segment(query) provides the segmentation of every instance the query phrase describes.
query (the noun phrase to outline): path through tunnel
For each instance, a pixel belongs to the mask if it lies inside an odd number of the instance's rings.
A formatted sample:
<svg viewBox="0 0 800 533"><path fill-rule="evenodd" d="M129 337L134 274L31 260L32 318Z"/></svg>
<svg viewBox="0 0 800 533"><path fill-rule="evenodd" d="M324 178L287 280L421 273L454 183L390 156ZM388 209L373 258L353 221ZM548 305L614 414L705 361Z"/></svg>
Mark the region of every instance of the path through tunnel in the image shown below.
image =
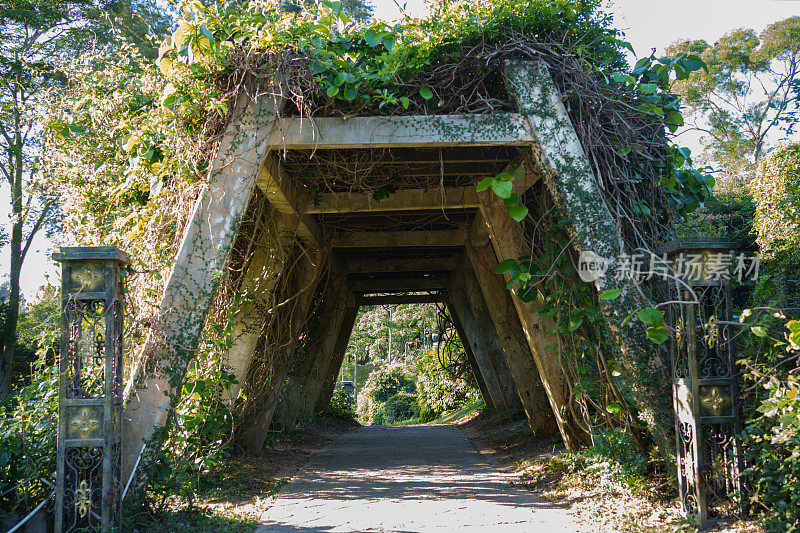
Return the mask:
<svg viewBox="0 0 800 533"><path fill-rule="evenodd" d="M457 194L458 200L444 206L434 205L452 193L414 189L399 190L380 201L346 191L326 193L318 207L310 208L315 222L331 243L328 290L321 312L322 331L314 348L300 364L289 370L287 390L277 404L271 424L278 429L291 428L298 416L323 410L330 401L360 306L423 303L438 303L446 308L460 339L486 405L497 412L512 416L525 413L532 429L538 433L557 431L556 420L526 334L523 323L502 276L495 273L498 261L474 186L463 186ZM460 162L471 161L476 172L491 173L509 162L492 153L499 160L494 166L478 163L479 155L468 156L464 150L448 152ZM441 162L429 157L430 180L441 170ZM527 308L522 307L525 318L533 315ZM503 150L504 158L512 154Z"/></svg>

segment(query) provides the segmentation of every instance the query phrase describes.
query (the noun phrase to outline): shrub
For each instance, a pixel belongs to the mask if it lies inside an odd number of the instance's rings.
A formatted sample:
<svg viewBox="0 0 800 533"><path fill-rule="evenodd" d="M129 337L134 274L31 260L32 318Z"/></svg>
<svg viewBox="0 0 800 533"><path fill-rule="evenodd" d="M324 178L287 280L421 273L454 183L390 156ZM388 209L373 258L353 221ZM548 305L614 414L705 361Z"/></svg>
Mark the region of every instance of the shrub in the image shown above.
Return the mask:
<svg viewBox="0 0 800 533"><path fill-rule="evenodd" d="M403 394L412 398L416 405L416 385L414 379L401 364L388 367L378 367L370 375L358 396L358 416L362 423L369 425L391 424L405 420L396 418L400 413L409 411L406 406L408 399L398 400L387 410L387 405L395 396ZM419 409L417 405L413 415L407 418L413 418L419 415Z"/></svg>
<svg viewBox="0 0 800 533"><path fill-rule="evenodd" d="M648 460L630 433L623 429L615 428L598 432L594 436L594 446L586 451L587 455L607 459L619 466L618 474L625 478L644 477L647 473Z"/></svg>
<svg viewBox="0 0 800 533"><path fill-rule="evenodd" d="M328 406L322 414L329 418L346 421L355 422L356 417L353 393L342 388L337 387L334 391L330 402Z"/></svg>
<svg viewBox="0 0 800 533"><path fill-rule="evenodd" d="M51 483L55 476L58 403L58 368L54 365L40 367L32 376L30 383L0 407L0 510L7 512L29 509L39 504L50 492L50 488L41 482L40 477Z"/></svg>
<svg viewBox="0 0 800 533"><path fill-rule="evenodd" d="M420 417L422 422L432 420L444 411L455 409L460 407L467 403L479 400L481 396L473 377L462 375L454 378L444 369L434 349L430 349L422 353L420 357L415 361L415 367L417 371L418 399L421 411Z"/></svg>
<svg viewBox="0 0 800 533"><path fill-rule="evenodd" d="M406 392L400 392L391 397L383 406L383 424L394 424L418 418L420 413L420 409L416 395Z"/></svg>
<svg viewBox="0 0 800 533"><path fill-rule="evenodd" d="M774 345L774 349L760 361L748 361L749 378L757 380L765 394L758 401L756 411L757 416L748 423L743 434L743 442L753 488L750 501L765 511L767 529L771 531L800 531L800 383L796 374L798 370L797 359L800 354L800 321L790 319L785 325L783 340L768 337Z"/></svg>
<svg viewBox="0 0 800 533"><path fill-rule="evenodd" d="M751 502L767 510L770 515L764 523L769 531L800 531L800 388L795 377L790 375L788 380L781 381L773 377L766 386L769 394L758 409L763 415L749 423L744 437L753 483L753 492Z"/></svg>
<svg viewBox="0 0 800 533"><path fill-rule="evenodd" d="M761 270L763 274L756 290L754 301L758 304L768 303L778 306L797 306L800 301L800 286L795 275L800 264L800 143L777 147L760 166L757 175L750 185L756 207L754 228L758 236L757 240L765 260Z"/></svg>

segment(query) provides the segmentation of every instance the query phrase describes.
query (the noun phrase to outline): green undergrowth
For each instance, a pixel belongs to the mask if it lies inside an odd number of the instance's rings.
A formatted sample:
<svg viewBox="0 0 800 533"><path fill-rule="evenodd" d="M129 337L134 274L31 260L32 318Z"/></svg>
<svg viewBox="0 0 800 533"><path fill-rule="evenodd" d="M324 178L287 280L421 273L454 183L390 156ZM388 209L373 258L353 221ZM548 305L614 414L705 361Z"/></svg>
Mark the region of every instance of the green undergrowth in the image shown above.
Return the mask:
<svg viewBox="0 0 800 533"><path fill-rule="evenodd" d="M210 533L249 533L255 530L258 524L258 518L242 518L225 516L214 510L198 507L174 511L162 511L135 525L129 530L149 531L159 531L164 533L198 531Z"/></svg>
<svg viewBox="0 0 800 533"><path fill-rule="evenodd" d="M480 412L486 408L485 403L481 400L476 400L456 409L446 411L442 413L436 418L430 421L431 424L450 424L468 420L479 415Z"/></svg>
<svg viewBox="0 0 800 533"><path fill-rule="evenodd" d="M356 426L354 422L317 415L302 419L292 431L280 433L270 432L262 455L252 456L232 456L220 461L203 474L202 480L189 490L182 491L173 489L167 494L150 494L151 507L138 514L128 516L127 531L196 532L224 533L233 532L251 532L257 527L259 518L269 507L273 497L302 465L332 439Z"/></svg>

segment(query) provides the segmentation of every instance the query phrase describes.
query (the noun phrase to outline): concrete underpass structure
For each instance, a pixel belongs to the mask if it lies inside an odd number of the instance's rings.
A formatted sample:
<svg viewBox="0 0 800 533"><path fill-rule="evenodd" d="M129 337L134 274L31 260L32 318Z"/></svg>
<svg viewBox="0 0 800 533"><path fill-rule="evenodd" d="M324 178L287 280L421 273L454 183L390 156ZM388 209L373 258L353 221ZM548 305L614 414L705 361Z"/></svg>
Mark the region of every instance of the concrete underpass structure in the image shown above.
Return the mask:
<svg viewBox="0 0 800 533"><path fill-rule="evenodd" d="M124 478L128 478L139 460L146 467L163 438L159 431L178 399L183 373L188 362L239 230L238 224L255 196L268 200L273 223L300 252L263 265L271 250L257 250L242 283L255 292L236 327L244 333L231 345L228 360L248 398L258 397L239 431L240 444L250 453L259 453L269 427L291 428L299 415L322 409L330 399L359 305L437 302L447 305L487 405L502 413L524 412L533 431L560 432L568 449L577 449L587 437L569 418L570 393L560 365L559 340L554 320L536 313L538 302L525 302L506 288L506 279L494 271L500 261L529 254L523 225L510 218L504 202L489 191L477 192L475 185L481 179L519 168L513 189L517 195L548 194L569 200L569 191L554 190L546 179L565 157L587 177L577 185L591 198L591 169L545 67L533 62L508 63L507 79L525 79L531 90L517 90L518 112L484 115L404 116L306 119L278 116L286 101L279 95L253 102L244 96L220 145L208 187L199 200L170 277L161 307L163 337L149 341L144 363L129 386L125 414ZM379 196L332 183L309 197L303 175L316 161L369 155L379 178L398 174L409 185ZM261 325L266 313L285 313L290 342L282 344L266 371L262 361L266 349ZM293 270L291 306L263 309L258 298L278 282L274 265L303 264ZM302 327L312 313L318 326L312 333ZM605 210L600 194L593 205L579 209ZM577 238L576 245L590 245Z"/></svg>

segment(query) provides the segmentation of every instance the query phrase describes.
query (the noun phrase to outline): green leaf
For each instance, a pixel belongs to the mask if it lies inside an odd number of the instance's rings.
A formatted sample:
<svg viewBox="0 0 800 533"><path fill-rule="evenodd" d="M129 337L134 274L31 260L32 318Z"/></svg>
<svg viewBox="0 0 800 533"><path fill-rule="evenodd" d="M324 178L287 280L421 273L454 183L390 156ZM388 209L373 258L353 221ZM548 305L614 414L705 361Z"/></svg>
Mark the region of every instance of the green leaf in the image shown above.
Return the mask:
<svg viewBox="0 0 800 533"><path fill-rule="evenodd" d="M330 65L319 61L311 60L311 69L313 74L319 74L326 71L330 69Z"/></svg>
<svg viewBox="0 0 800 533"><path fill-rule="evenodd" d="M495 179L505 181L512 181L516 179L516 177L514 173L504 172L502 172L496 176Z"/></svg>
<svg viewBox="0 0 800 533"><path fill-rule="evenodd" d="M344 92L344 96L346 100L351 101L355 100L357 96L357 94L355 90L351 87L347 87Z"/></svg>
<svg viewBox="0 0 800 533"><path fill-rule="evenodd" d="M602 300L613 300L617 298L621 295L621 289L611 289L607 290L600 294L599 299Z"/></svg>
<svg viewBox="0 0 800 533"><path fill-rule="evenodd" d="M334 85L332 85L328 87L326 92L328 96L332 98L339 94L340 90L340 88Z"/></svg>
<svg viewBox="0 0 800 533"><path fill-rule="evenodd" d="M388 52L392 52L396 42L394 38L392 37L386 37L388 38L384 39L383 44L385 48Z"/></svg>
<svg viewBox="0 0 800 533"><path fill-rule="evenodd" d="M513 207L521 205L521 199L519 195L515 193L513 193L509 198L505 199L504 200L504 204L508 207Z"/></svg>
<svg viewBox="0 0 800 533"><path fill-rule="evenodd" d="M577 317L575 318L570 319L569 329L570 331L574 331L579 328L582 324L585 318L581 317Z"/></svg>
<svg viewBox="0 0 800 533"><path fill-rule="evenodd" d="M508 198L511 196L513 188L513 183L510 181L496 179L491 180L491 187L493 191L498 197L503 198Z"/></svg>
<svg viewBox="0 0 800 533"><path fill-rule="evenodd" d="M502 274L509 273L517 269L519 264L516 259L506 259L497 265L495 269L495 274Z"/></svg>
<svg viewBox="0 0 800 533"><path fill-rule="evenodd" d="M625 157L631 153L632 149L631 147L619 147L621 148L617 148L616 152L620 155L624 157Z"/></svg>
<svg viewBox="0 0 800 533"><path fill-rule="evenodd" d="M684 63L685 68L691 71L695 71L699 70L704 67L704 63L700 57L695 55L692 55L687 57Z"/></svg>
<svg viewBox="0 0 800 533"><path fill-rule="evenodd" d="M617 414L621 411L621 407L619 403L617 402L612 402L606 406L606 410L610 413L613 414Z"/></svg>
<svg viewBox="0 0 800 533"><path fill-rule="evenodd" d="M382 41L382 36L377 33L374 29L370 28L364 35L364 39L368 46L373 47L378 46Z"/></svg>
<svg viewBox="0 0 800 533"><path fill-rule="evenodd" d="M762 326L752 326L751 329L752 333L759 337L765 338L768 335L766 329Z"/></svg>
<svg viewBox="0 0 800 533"><path fill-rule="evenodd" d="M434 93L430 88L426 87L421 87L419 91L421 96L425 99L429 100L434 97Z"/></svg>
<svg viewBox="0 0 800 533"><path fill-rule="evenodd" d="M653 342L657 344L662 344L669 339L669 334L667 329L662 326L657 327L647 327L647 335L649 339Z"/></svg>
<svg viewBox="0 0 800 533"><path fill-rule="evenodd" d="M662 311L655 309L651 307L647 307L638 311L638 318L644 323L649 324L652 326L659 326L663 325L664 315Z"/></svg>
<svg viewBox="0 0 800 533"><path fill-rule="evenodd" d="M621 84L621 83L625 83L629 80L629 75L625 73L615 73L612 77L613 81L614 81Z"/></svg>
<svg viewBox="0 0 800 533"><path fill-rule="evenodd" d="M201 25L199 28L200 33L209 40L210 44L214 44L215 40L212 34L206 27Z"/></svg>
<svg viewBox="0 0 800 533"><path fill-rule="evenodd" d="M525 219L528 214L529 210L526 206L521 205L513 207L509 210L509 216L518 222L520 222Z"/></svg>
<svg viewBox="0 0 800 533"><path fill-rule="evenodd" d="M487 189L491 186L493 179L492 177L487 177L482 180L477 184L476 188L478 192L481 192Z"/></svg>
<svg viewBox="0 0 800 533"><path fill-rule="evenodd" d="M659 86L655 84L651 84L647 83L649 84L643 84L640 86L640 90L645 94L653 94L657 91L658 87Z"/></svg>

